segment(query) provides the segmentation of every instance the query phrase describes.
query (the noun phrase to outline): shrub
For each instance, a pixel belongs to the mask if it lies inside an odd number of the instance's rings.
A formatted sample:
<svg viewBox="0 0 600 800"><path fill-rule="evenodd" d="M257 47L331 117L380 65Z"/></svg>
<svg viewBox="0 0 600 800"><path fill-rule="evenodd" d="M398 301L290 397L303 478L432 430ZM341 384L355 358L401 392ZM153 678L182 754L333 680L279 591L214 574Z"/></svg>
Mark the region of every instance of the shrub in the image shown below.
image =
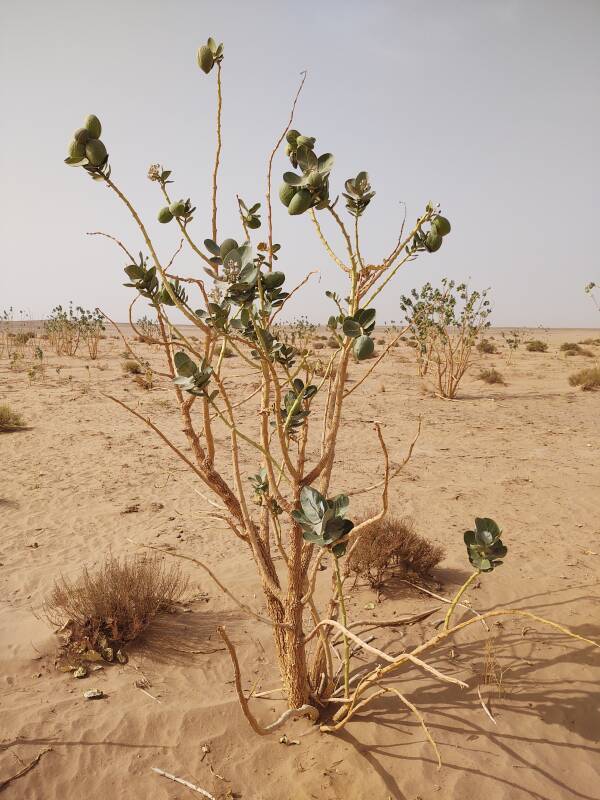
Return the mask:
<svg viewBox="0 0 600 800"><path fill-rule="evenodd" d="M316 139L291 128L300 85L287 124L271 149L266 170L267 230L258 244L250 232L261 226L257 204L240 207L240 225L219 226L218 181L221 158L221 113L223 45L210 38L198 51L199 67L215 79L217 146L213 171L210 219L199 222L193 200L173 197L174 173L158 164L150 165L148 177L161 197L157 220L185 240L209 277L198 280L172 274L173 255L168 262L159 252L151 229L125 195L100 135L103 126L92 114L75 133L66 163L115 195L136 223L146 248L125 267L128 287L165 323L159 338L167 369L173 372L174 399L184 422L167 435L133 408L117 401L165 440L195 477L215 495L238 548L250 555L262 593L261 613L243 605L245 611L270 626L285 699L292 712L318 719L332 694L343 687L345 701L320 730L340 730L359 709L388 689L384 687L361 699L385 675L412 666L411 652L390 657L352 687L350 680L351 649L343 587L347 575L344 554L360 541L369 520L354 526L345 487L353 485L353 462L335 470L339 432L348 422L348 407L355 423L364 417L353 395L355 389L366 392L373 369L361 370L361 378L348 389L355 359L368 358L374 349L377 298L402 266L440 250L451 226L436 204L428 203L415 221L402 227L391 251L375 264L361 248L361 220L375 195L365 170L343 180L343 200L338 204L338 186L329 195L335 156L315 151ZM314 381L309 342L316 329L304 320L287 335L274 321L292 295L301 290L307 279L291 287L284 272L274 268L281 245L275 242L271 199L273 161L283 141L289 161L278 194L289 214L306 219L344 280L342 295L326 290L334 314L327 323L336 341L331 361L337 366L334 381ZM469 362L468 356L489 314L489 303L483 295L446 281L442 290L427 290L415 299L424 302L441 334L432 338L441 389L451 397ZM476 530L465 533L468 557L476 570L448 608L444 630L417 647L421 654L458 630L448 625L459 598L480 573L493 571L506 553L497 524L486 518L476 518ZM227 359L217 359L223 341L243 356L260 382L249 396L245 384L229 379ZM241 707L253 729L261 734L274 730L287 716L265 729L255 718L243 693L237 654L223 627L218 628L232 660ZM383 458L383 479L362 490L381 488L381 510L371 523L387 512L389 484L403 468L391 469L380 424L374 423ZM346 245L343 262L327 242L319 220L334 221ZM327 601L320 590L319 567L325 554L333 566L335 581ZM334 664L331 648L342 627L343 676ZM197 345L180 331L172 315L194 326L201 342ZM526 616L526 611L509 609L486 612L488 616ZM315 591L326 616L308 630L309 619L316 620ZM222 448L222 422L229 430L229 446ZM239 421L239 406L244 405L243 433ZM462 622L462 628L480 621L477 617Z"/></svg>
<svg viewBox="0 0 600 800"><path fill-rule="evenodd" d="M158 556L150 557L132 556L121 559L109 555L95 572L84 568L79 578L73 581L61 576L55 583L43 606L44 615L53 627L66 628L67 638L66 647L69 652L84 655L89 651L98 652L106 661L112 661L123 646L137 638L158 614L170 611L176 602L183 600L189 582L178 565L165 566L163 559Z"/></svg>
<svg viewBox="0 0 600 800"><path fill-rule="evenodd" d="M548 349L548 344L540 340L530 340L526 345L526 350L529 352L540 352L545 353Z"/></svg>
<svg viewBox="0 0 600 800"><path fill-rule="evenodd" d="M594 354L591 351L581 347L579 344L567 342L560 345L560 352L564 352L565 356L575 356L577 355L589 357L593 357Z"/></svg>
<svg viewBox="0 0 600 800"><path fill-rule="evenodd" d="M152 319L145 315L136 321L134 330L138 330L139 332L138 337L140 341L149 343L154 342L159 338L160 330L158 320Z"/></svg>
<svg viewBox="0 0 600 800"><path fill-rule="evenodd" d="M416 349L418 373L423 378L432 366L435 371L435 381L439 395L445 398L454 398L461 380L471 364L472 350L481 331L490 325L488 318L491 312L490 302L487 298L487 290L471 292L465 283L457 285L454 281L443 278L439 289L427 282L418 293L414 288L409 296L402 296L400 305L405 314Z"/></svg>
<svg viewBox="0 0 600 800"><path fill-rule="evenodd" d="M409 573L423 578L428 576L433 568L445 557L445 550L440 546L434 544L415 532L413 521L408 518L401 518L387 514L381 521L368 524L349 555L348 564L349 570L357 576L366 579L373 588L379 589L392 574Z"/></svg>
<svg viewBox="0 0 600 800"><path fill-rule="evenodd" d="M24 429L26 425L21 414L12 410L8 404L0 404L0 432L9 432Z"/></svg>
<svg viewBox="0 0 600 800"><path fill-rule="evenodd" d="M121 365L122 371L127 374L136 375L141 375L143 372L142 366L136 361L132 359L128 359L123 361Z"/></svg>
<svg viewBox="0 0 600 800"><path fill-rule="evenodd" d="M501 373L497 370L493 368L489 368L487 369L482 369L479 374L478 378L484 382L488 384L504 384L505 382Z"/></svg>
<svg viewBox="0 0 600 800"><path fill-rule="evenodd" d="M479 353L486 354L495 354L498 352L496 347L494 343L484 337L477 345L477 349Z"/></svg>
<svg viewBox="0 0 600 800"><path fill-rule="evenodd" d="M592 367L580 371L569 376L569 384L572 386L579 386L584 390L594 390L600 388L600 367Z"/></svg>

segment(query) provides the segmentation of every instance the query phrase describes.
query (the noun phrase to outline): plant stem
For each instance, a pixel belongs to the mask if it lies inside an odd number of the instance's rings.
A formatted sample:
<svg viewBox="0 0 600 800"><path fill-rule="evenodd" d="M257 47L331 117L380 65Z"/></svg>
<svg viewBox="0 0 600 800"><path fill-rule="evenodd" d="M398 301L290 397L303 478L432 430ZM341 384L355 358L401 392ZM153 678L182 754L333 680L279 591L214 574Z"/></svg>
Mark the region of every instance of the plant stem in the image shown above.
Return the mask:
<svg viewBox="0 0 600 800"><path fill-rule="evenodd" d="M449 628L451 617L458 603L465 592L473 582L480 574L480 570L477 570L470 575L463 585L462 585L453 599L448 609L444 622L444 631L448 630Z"/></svg>
<svg viewBox="0 0 600 800"><path fill-rule="evenodd" d="M345 603L343 593L343 583L339 566L339 561L336 555L332 552L334 561L337 591L343 627L347 627L347 619ZM348 638L344 633L343 637L344 649L344 696L347 700L349 696L350 658L350 647Z"/></svg>

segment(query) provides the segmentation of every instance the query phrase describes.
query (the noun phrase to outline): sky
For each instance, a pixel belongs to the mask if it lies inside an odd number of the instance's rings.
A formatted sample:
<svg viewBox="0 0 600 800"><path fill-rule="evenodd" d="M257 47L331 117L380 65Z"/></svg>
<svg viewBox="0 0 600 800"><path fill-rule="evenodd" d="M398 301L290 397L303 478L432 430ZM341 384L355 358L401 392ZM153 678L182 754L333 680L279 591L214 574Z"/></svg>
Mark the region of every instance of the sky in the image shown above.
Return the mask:
<svg viewBox="0 0 600 800"><path fill-rule="evenodd" d="M85 233L100 230L118 237L136 254L144 246L134 222L111 190L63 163L70 137L89 112L100 116L114 179L146 221L164 262L180 242L175 224L160 225L155 218L162 204L158 185L147 181L148 166L155 162L173 170L173 196L191 197L198 210L189 232L199 243L210 234L210 184L215 144L215 75L200 72L195 51L210 36L224 42L223 161L220 176L219 238L240 238L235 196L264 205L267 157L286 121L302 70L309 70L293 126L317 139L316 152L332 152L337 159L331 178L332 196L343 190L343 180L367 169L376 195L363 219L363 255L370 264L382 259L395 243L406 204L408 223L414 222L428 201L439 202L453 229L437 254L425 254L403 268L377 303L378 321L400 320L399 297L411 289L447 276L479 289L491 287L493 324L510 326L599 327L599 313L583 289L588 281L600 281L600 259L597 251L600 177L600 0L324 0L235 2L218 0L105 0L95 5L63 0L0 0L0 312L11 305L38 320L68 300L124 321L132 293L123 287L125 259L112 242ZM291 218L275 197L273 238L283 246L278 264L292 287L311 270L320 271L288 306L287 316L323 321L334 311L324 290L344 291L342 276L319 245L308 215ZM191 251L182 251L176 262L181 274L202 276L202 263ZM274 194L289 163L281 151L274 161ZM336 233L327 220L323 227L341 252Z"/></svg>

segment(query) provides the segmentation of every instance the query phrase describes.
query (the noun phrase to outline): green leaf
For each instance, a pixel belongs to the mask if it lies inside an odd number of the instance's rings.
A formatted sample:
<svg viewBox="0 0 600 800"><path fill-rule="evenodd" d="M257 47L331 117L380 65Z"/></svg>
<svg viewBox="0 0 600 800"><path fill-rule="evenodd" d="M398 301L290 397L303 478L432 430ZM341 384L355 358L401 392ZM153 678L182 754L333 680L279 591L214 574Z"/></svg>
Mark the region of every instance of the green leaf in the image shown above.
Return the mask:
<svg viewBox="0 0 600 800"><path fill-rule="evenodd" d="M184 377L193 377L198 371L197 367L190 357L183 351L177 351L174 356L174 362L178 375Z"/></svg>
<svg viewBox="0 0 600 800"><path fill-rule="evenodd" d="M283 180L287 185L292 186L298 186L302 184L304 180L304 176L288 171L283 174Z"/></svg>
<svg viewBox="0 0 600 800"><path fill-rule="evenodd" d="M321 494L315 488L308 486L304 486L301 491L300 498L301 506L305 516L310 522L319 523L323 517L326 509L326 505L325 500Z"/></svg>
<svg viewBox="0 0 600 800"><path fill-rule="evenodd" d="M220 248L217 243L210 239L204 239L204 246L213 256L220 257Z"/></svg>
<svg viewBox="0 0 600 800"><path fill-rule="evenodd" d="M360 324L355 320L351 317L346 317L343 322L342 328L345 335L351 338L355 338L360 336L362 332Z"/></svg>
<svg viewBox="0 0 600 800"><path fill-rule="evenodd" d="M374 342L368 335L362 335L355 339L353 346L353 350L355 355L358 360L363 360L370 357L374 351Z"/></svg>
<svg viewBox="0 0 600 800"><path fill-rule="evenodd" d="M334 162L334 158L333 154L329 153L325 153L320 156L317 163L317 168L320 173L332 171L331 170L333 167Z"/></svg>

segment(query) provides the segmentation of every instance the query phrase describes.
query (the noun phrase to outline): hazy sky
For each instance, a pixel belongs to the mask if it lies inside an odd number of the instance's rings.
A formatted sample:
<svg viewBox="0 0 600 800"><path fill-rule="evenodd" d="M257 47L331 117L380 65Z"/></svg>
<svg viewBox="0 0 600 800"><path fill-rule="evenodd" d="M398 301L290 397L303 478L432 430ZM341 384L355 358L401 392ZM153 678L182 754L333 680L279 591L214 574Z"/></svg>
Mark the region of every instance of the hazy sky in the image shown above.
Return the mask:
<svg viewBox="0 0 600 800"><path fill-rule="evenodd" d="M285 122L302 68L310 71L294 122L299 131L317 137L317 152L334 152L333 192L343 189L343 180L366 168L377 194L365 216L363 252L370 263L387 254L397 236L404 201L412 223L429 199L440 202L454 229L437 254L426 254L404 268L379 306L378 320L400 319L399 294L445 275L492 289L495 325L600 326L600 316L582 289L589 280L600 281L598 231L600 177L600 0L326 0L233 2L194 0L105 0L96 4L55 0L0 0L0 309L13 305L38 318L67 300L123 318L132 292L122 287L124 259L111 242L85 236L86 231L103 230L120 237L136 253L142 246L136 227L114 195L80 170L63 165L68 140L89 112L101 117L115 180L149 222L165 261L178 243L176 226L156 223L161 193L146 177L148 165L156 161L174 170L176 196L191 197L198 208L192 234L199 242L210 234L210 178L214 149L214 75L206 76L196 67L195 50L210 34L224 43L224 155L221 183L220 238L239 236L234 193L253 203L264 198L266 157ZM332 310L323 291L341 286L335 269L317 243L308 215L292 219L275 200L275 240L284 245L279 263L293 285L311 268L323 272L289 312L323 320ZM184 252L177 261L182 274L201 273L201 262ZM282 153L275 159L275 189L288 163Z"/></svg>

